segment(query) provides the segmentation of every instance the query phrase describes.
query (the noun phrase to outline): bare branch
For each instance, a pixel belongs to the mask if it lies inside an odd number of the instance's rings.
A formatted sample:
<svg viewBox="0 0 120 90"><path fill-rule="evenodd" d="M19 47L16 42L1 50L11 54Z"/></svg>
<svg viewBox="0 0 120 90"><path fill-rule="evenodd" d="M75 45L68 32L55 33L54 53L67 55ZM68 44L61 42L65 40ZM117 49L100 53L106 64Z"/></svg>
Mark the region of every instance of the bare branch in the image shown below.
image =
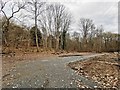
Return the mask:
<svg viewBox="0 0 120 90"><path fill-rule="evenodd" d="M1 0L1 10L4 8L7 3L7 2L2 3L4 2Z"/></svg>
<svg viewBox="0 0 120 90"><path fill-rule="evenodd" d="M11 19L14 15L14 14L18 13L21 9L24 9L25 5L24 3L23 5L18 2L17 6L18 4L18 9L14 11L15 5L14 7L15 3L12 7L12 15L8 18Z"/></svg>
<svg viewBox="0 0 120 90"><path fill-rule="evenodd" d="M1 0L1 10L5 17L7 18L7 16L3 9L4 9L6 4L8 3L6 2L4 2Z"/></svg>

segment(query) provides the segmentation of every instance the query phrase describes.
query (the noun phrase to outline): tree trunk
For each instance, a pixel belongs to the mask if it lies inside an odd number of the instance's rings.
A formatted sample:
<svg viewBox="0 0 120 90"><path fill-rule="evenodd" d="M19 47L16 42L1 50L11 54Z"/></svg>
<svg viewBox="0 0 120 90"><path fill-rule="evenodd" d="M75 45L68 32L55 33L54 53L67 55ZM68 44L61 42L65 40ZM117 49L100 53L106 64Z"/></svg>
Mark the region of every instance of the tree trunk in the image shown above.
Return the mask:
<svg viewBox="0 0 120 90"><path fill-rule="evenodd" d="M59 49L59 34L56 38L56 53Z"/></svg>
<svg viewBox="0 0 120 90"><path fill-rule="evenodd" d="M66 44L66 32L63 32L62 39L62 49L65 50Z"/></svg>
<svg viewBox="0 0 120 90"><path fill-rule="evenodd" d="M85 38L83 38L83 50L85 50L86 52L87 48L87 39Z"/></svg>
<svg viewBox="0 0 120 90"><path fill-rule="evenodd" d="M39 46L38 41L37 28L37 2L35 2L35 32L36 40L37 52L39 52Z"/></svg>
<svg viewBox="0 0 120 90"><path fill-rule="evenodd" d="M50 36L48 40L47 46L48 44L49 49L52 49L52 37Z"/></svg>
<svg viewBox="0 0 120 90"><path fill-rule="evenodd" d="M45 36L44 43L44 48L47 49L47 36Z"/></svg>

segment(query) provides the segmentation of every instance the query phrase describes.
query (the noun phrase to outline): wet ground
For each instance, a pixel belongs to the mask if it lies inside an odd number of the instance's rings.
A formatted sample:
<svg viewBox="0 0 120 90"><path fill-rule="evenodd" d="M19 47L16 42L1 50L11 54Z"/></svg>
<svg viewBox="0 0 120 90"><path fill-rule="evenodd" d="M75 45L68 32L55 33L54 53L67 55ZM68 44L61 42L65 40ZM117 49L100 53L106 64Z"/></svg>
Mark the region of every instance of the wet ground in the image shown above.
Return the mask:
<svg viewBox="0 0 120 90"><path fill-rule="evenodd" d="M41 60L33 60L27 61L27 60L19 62L16 62L14 67L9 71L3 75L3 82L2 87L5 88L38 88L44 87L47 88L73 88L77 87L75 80L79 79L80 80L89 87L92 88L94 88L98 84L82 76L77 75L71 68L66 65L70 62L73 62L79 60L83 60L87 58L96 56L100 55L104 55L102 54L92 54L94 55L84 56L79 56L61 57L52 57Z"/></svg>

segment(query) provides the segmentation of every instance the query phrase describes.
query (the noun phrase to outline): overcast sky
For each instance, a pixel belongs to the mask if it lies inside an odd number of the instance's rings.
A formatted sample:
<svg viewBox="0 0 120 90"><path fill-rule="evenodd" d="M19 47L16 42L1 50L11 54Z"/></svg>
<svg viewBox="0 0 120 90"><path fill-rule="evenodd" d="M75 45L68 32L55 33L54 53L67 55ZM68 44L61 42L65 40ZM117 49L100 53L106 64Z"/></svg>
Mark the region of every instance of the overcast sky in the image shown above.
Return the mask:
<svg viewBox="0 0 120 90"><path fill-rule="evenodd" d="M47 0L45 1L52 2L60 2L65 5L72 14L73 18L73 22L71 27L74 31L78 31L77 25L80 18L88 18L93 20L95 24L99 26L99 25L103 25L105 31L109 31L115 33L119 32L118 31L118 0L102 0L104 1L100 0ZM14 1L16 0L12 0Z"/></svg>
<svg viewBox="0 0 120 90"><path fill-rule="evenodd" d="M80 18L87 18L92 19L97 26L103 25L105 31L109 31L114 33L118 33L118 1L120 0L47 0L52 2L56 1L55 2L57 1L58 3L58 1L65 5L70 11L72 13L73 17L73 23L71 27L73 30L78 31L78 29L77 25Z"/></svg>
<svg viewBox="0 0 120 90"><path fill-rule="evenodd" d="M99 26L102 25L103 25L103 26L105 30L105 31L109 31L115 33L119 32L118 31L118 2L79 2L75 3L77 2L71 3L73 2L69 2L67 3L63 3L65 6L69 8L73 15L75 22L76 23L72 24L72 29L74 30L78 30L77 25L78 22L80 18L88 18L93 20L95 24Z"/></svg>

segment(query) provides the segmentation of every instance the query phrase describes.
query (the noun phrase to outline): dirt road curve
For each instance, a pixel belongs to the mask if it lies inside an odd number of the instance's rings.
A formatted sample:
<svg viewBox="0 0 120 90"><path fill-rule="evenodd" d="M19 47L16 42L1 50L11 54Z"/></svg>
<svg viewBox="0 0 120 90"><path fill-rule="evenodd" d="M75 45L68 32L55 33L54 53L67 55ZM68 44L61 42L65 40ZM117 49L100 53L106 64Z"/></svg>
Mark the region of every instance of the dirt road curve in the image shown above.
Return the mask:
<svg viewBox="0 0 120 90"><path fill-rule="evenodd" d="M27 61L27 60L19 62L19 63L16 62L14 67L9 71L3 75L3 82L2 87L5 88L38 88L44 87L47 88L72 88L77 87L76 84L75 80L79 79L77 78L81 79L82 82L86 84L90 87L93 88L95 86L97 86L98 85L94 82L86 79L85 77L79 76L71 69L66 65L70 62L71 62L79 60L82 60L87 58L96 56L100 55L104 55L102 54L92 54L94 55L84 56L79 56L61 57L53 57L42 60L33 60Z"/></svg>

